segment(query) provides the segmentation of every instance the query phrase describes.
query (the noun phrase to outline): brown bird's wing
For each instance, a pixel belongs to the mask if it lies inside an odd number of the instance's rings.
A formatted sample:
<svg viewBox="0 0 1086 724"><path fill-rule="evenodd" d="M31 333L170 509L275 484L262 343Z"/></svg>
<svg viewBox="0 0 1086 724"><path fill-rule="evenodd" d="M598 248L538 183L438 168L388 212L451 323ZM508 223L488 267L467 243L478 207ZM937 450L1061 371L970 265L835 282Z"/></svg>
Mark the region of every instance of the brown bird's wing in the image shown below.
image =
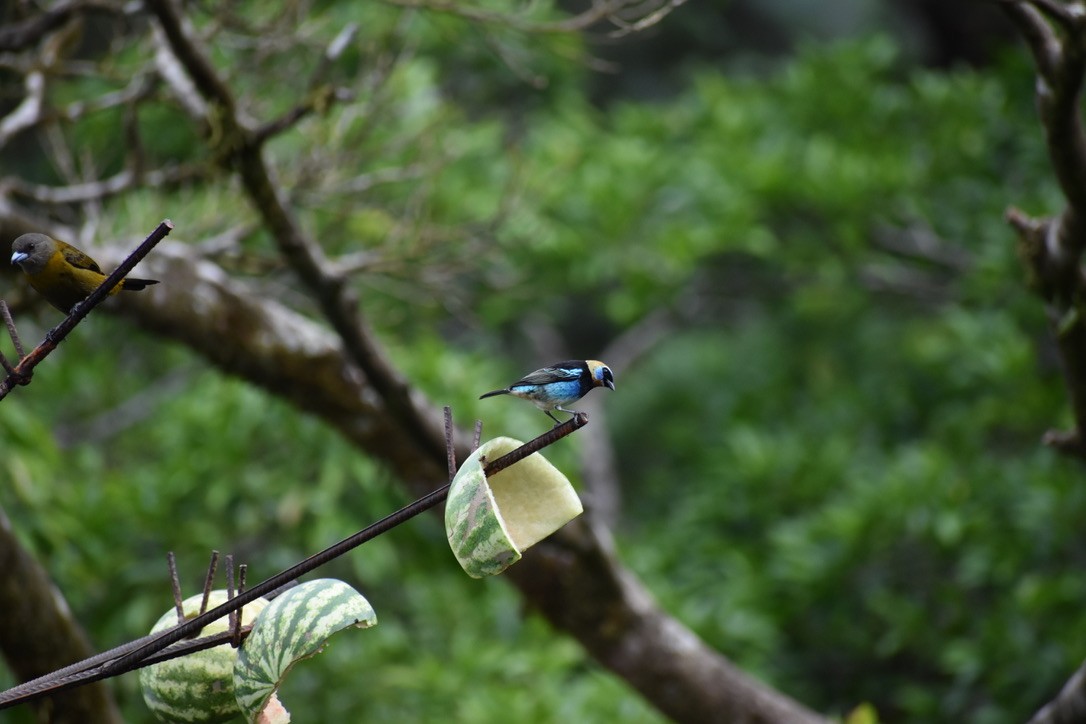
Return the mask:
<svg viewBox="0 0 1086 724"><path fill-rule="evenodd" d="M74 267L91 271L102 274L100 267L91 257L78 249L64 242L57 242L65 260Z"/></svg>

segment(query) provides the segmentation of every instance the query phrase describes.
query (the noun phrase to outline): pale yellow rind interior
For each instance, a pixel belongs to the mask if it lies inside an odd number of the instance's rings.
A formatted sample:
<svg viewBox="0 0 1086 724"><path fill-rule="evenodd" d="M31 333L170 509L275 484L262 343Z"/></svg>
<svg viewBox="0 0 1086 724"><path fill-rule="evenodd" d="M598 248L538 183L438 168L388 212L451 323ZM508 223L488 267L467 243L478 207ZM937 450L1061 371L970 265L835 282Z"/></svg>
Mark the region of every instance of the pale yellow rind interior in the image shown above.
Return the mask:
<svg viewBox="0 0 1086 724"><path fill-rule="evenodd" d="M565 476L539 453L535 453L487 479L503 527L518 551L523 551L551 534L583 512L583 506L573 487ZM499 437L488 442L485 453L488 461L494 460L520 446L521 442L505 437Z"/></svg>

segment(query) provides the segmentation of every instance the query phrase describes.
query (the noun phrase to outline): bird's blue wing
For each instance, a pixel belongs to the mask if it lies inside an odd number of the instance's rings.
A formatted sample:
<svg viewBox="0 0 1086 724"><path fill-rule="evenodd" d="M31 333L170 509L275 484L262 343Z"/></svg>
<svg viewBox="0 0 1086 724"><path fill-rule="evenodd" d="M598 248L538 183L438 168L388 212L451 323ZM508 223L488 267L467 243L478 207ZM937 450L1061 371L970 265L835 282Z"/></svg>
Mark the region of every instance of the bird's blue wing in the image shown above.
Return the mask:
<svg viewBox="0 0 1086 724"><path fill-rule="evenodd" d="M584 372L583 362L578 366L574 363L561 363L557 365L540 369L530 373L520 380L514 383L511 387L526 385L541 385L563 381L577 380Z"/></svg>

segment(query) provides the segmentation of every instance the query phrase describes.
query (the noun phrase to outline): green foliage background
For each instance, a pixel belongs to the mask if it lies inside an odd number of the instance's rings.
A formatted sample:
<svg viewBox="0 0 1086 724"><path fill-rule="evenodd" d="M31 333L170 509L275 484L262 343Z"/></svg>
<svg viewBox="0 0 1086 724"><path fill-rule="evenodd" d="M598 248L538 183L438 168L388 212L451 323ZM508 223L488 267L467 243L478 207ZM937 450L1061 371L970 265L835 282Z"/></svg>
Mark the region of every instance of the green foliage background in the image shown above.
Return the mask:
<svg viewBox="0 0 1086 724"><path fill-rule="evenodd" d="M371 113L339 106L275 141L269 149L299 191L327 190L358 173L420 165L424 170L336 205L316 204L302 212L331 253L370 250L381 262L359 280L363 304L408 377L465 421L480 415L488 433L530 437L548 425L536 411L476 396L541 363L529 343L533 326L546 326L586 357L654 311L673 308L682 324L629 369L617 369L618 391L602 401L620 466L625 506L617 535L622 556L673 614L744 668L816 709L838 715L871 701L885 721L1019 722L1055 693L1084 655L1081 521L1086 511L1081 470L1039 446L1041 432L1069 420L1041 306L1028 294L1002 214L1011 202L1039 215L1059 208L1032 111L1031 70L1018 52L982 71L931 72L909 66L885 37L810 49L757 76L695 66L667 99L589 104L577 43L559 35L539 45L514 34L499 39L549 84L535 92L473 44L450 42L465 22L421 15L409 27L416 51L401 61ZM234 553L262 578L408 502L389 476L315 421L238 381L224 379L186 351L96 314L0 410L0 502L101 648L142 634L170 603L164 552L176 551L188 594L197 589L210 547ZM399 528L321 573L347 579L373 602L381 625L338 637L327 653L300 668L283 698L302 721L657 721L657 714L529 612L502 581L468 581L449 553L436 517ZM134 234L169 215L191 243L242 220L229 190L213 185L166 194L139 192L110 202L102 236ZM345 18L368 12L363 48L392 47L403 38L390 12L331 5L300 30L320 48ZM196 153L192 131L164 112L140 117L162 158ZM279 79L256 75L236 80L261 116L290 107ZM918 235L934 238L953 263L904 254L890 242ZM113 127L100 119L73 128L88 148L109 147ZM132 675L115 684L130 721L146 720ZM292 281L273 262L252 284L288 294ZM139 424L102 434L133 396ZM576 480L575 436L551 457ZM244 240L247 254L271 260L269 242L258 232ZM138 46L114 58L119 73L145 56ZM370 60L362 51L344 61L346 76ZM227 46L220 63L252 62ZM23 315L19 326L32 339L36 320ZM327 165L336 153L365 165ZM56 316L43 310L37 331Z"/></svg>

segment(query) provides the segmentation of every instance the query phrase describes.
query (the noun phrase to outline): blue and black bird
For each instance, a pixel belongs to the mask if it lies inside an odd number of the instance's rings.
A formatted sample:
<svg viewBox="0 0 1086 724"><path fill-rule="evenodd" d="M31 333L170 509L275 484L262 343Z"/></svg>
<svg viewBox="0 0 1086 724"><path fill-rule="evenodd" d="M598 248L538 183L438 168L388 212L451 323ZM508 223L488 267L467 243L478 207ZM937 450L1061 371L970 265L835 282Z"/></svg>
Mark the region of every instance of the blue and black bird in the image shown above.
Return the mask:
<svg viewBox="0 0 1086 724"><path fill-rule="evenodd" d="M557 425L561 422L552 414L552 410L565 412L574 415L578 413L563 407L580 399L595 387L615 388L613 373L608 366L598 360L567 360L532 372L508 387L483 394L480 399L500 395L509 394L530 401L547 414Z"/></svg>

